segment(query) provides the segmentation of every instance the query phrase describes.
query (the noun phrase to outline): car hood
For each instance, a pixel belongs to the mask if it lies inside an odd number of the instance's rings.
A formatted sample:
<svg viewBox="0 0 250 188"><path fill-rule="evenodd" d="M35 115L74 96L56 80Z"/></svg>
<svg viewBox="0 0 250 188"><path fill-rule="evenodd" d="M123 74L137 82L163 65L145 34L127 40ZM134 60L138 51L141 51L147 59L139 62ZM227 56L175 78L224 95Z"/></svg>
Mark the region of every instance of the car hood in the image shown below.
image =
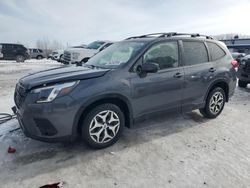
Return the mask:
<svg viewBox="0 0 250 188"><path fill-rule="evenodd" d="M99 77L100 77L104 75L111 69L95 69L84 67L60 67L62 68L57 68L39 72L27 75L28 76L22 77L19 81L19 83L27 90L29 90L34 87L39 86L46 84L50 84L54 83L70 81L77 80L81 80Z"/></svg>

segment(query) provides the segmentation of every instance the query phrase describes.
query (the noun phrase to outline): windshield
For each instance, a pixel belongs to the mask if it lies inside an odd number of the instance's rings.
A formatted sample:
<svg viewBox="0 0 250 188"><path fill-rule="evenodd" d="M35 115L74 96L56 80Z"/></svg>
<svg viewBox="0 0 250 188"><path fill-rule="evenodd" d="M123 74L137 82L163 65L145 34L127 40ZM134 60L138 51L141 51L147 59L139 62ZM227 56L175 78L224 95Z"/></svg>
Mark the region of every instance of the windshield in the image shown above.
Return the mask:
<svg viewBox="0 0 250 188"><path fill-rule="evenodd" d="M145 43L143 42L134 42L125 41L117 43L116 43L108 47L104 50L92 57L86 64L86 65L90 65L102 68L117 68L119 65L127 63L132 57L133 57L141 50Z"/></svg>
<svg viewBox="0 0 250 188"><path fill-rule="evenodd" d="M106 42L96 41L94 42L93 42L88 45L87 46L88 49L97 49L105 43Z"/></svg>

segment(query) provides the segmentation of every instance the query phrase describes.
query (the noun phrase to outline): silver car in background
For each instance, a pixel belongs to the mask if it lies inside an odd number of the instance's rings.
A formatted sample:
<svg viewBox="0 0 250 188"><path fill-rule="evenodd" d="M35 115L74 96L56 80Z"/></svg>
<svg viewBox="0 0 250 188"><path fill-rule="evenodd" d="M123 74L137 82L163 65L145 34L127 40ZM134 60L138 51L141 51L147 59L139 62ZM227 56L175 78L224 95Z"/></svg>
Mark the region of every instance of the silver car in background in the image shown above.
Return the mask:
<svg viewBox="0 0 250 188"><path fill-rule="evenodd" d="M33 49L29 49L30 57L32 59L42 59L46 57L46 54L42 49L32 48Z"/></svg>

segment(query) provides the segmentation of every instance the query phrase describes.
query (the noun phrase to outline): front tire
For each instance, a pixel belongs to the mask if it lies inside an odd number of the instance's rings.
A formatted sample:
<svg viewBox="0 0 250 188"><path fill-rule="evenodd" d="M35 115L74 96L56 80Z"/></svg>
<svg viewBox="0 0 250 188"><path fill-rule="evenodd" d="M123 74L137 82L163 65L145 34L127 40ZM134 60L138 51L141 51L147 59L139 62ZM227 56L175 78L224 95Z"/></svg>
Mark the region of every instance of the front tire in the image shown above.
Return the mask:
<svg viewBox="0 0 250 188"><path fill-rule="evenodd" d="M240 80L238 80L238 86L242 88L246 88L248 83L244 81Z"/></svg>
<svg viewBox="0 0 250 188"><path fill-rule="evenodd" d="M226 97L225 92L222 88L218 87L214 89L209 93L209 94L206 100L206 104L204 108L200 109L200 113L205 117L211 119L213 119L217 117L222 111L224 107L226 101Z"/></svg>
<svg viewBox="0 0 250 188"><path fill-rule="evenodd" d="M121 134L123 130L125 123L125 118L123 113L121 110L117 105L108 103L107 104L103 104L98 106L94 108L88 113L83 122L82 129L82 134L83 138L87 144L91 147L95 149L99 149L107 147L112 145L117 141Z"/></svg>
<svg viewBox="0 0 250 188"><path fill-rule="evenodd" d="M38 61L39 60L43 58L43 56L39 55L37 57Z"/></svg>

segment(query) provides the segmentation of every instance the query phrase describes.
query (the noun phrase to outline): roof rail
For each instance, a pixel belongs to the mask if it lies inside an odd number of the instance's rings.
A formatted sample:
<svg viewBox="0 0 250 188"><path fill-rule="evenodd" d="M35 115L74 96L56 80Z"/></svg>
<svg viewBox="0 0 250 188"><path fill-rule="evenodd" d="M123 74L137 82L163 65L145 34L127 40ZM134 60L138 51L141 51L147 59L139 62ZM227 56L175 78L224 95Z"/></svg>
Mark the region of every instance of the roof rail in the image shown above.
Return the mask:
<svg viewBox="0 0 250 188"><path fill-rule="evenodd" d="M156 35L160 35L157 37L164 36L169 36L176 33L177 32L170 32L168 33L154 33L143 35L130 37L125 39L126 40L140 38L144 38Z"/></svg>
<svg viewBox="0 0 250 188"><path fill-rule="evenodd" d="M126 40L140 38L144 38L156 35L160 35L156 38L169 37L178 36L187 35L191 37L205 37L207 39L214 39L213 37L205 35L201 35L197 33L180 33L174 32L171 32L167 33L155 33L143 35L130 37L125 39Z"/></svg>
<svg viewBox="0 0 250 188"><path fill-rule="evenodd" d="M192 37L205 37L207 39L215 39L211 36L198 34L199 33L176 33L172 36L179 36L186 35Z"/></svg>

